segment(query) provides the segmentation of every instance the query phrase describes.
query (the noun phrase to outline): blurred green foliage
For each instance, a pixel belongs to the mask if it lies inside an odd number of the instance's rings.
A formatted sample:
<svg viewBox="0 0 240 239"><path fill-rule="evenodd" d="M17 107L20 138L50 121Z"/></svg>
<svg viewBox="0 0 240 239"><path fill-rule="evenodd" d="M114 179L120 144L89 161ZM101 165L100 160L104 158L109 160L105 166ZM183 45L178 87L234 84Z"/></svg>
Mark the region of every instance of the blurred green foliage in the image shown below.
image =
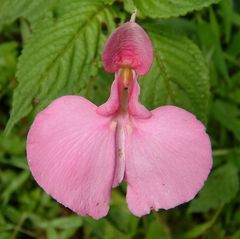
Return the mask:
<svg viewBox="0 0 240 239"><path fill-rule="evenodd" d="M134 0L119 1L53 0L0 0L0 193L0 239L74 239L78 238L91 239L110 239L114 238L125 239L172 239L179 238L240 239L240 198L239 187L240 151L240 2L236 0L217 0L188 1L184 0L172 1L158 0L154 1ZM207 124L207 130L211 137L214 160L214 167L210 176L199 196L191 202L171 210L155 212L142 218L135 217L128 211L125 199L125 184L112 192L111 209L107 217L98 221L76 215L53 200L37 186L30 174L25 157L25 144L26 134L36 112L47 105L56 96L73 93L82 95L99 105L107 99L113 76L105 73L101 65L101 51L106 38L115 27L128 19L135 8L139 10L138 22L146 29L153 41L155 52L155 60L152 68L148 75L140 79L142 86L141 99L147 107L151 108L170 103L178 105L191 111ZM15 125L8 137L4 132L11 111L12 113L8 126L8 132ZM66 23L64 19L70 16L70 20ZM64 48L70 40L71 46Z"/></svg>

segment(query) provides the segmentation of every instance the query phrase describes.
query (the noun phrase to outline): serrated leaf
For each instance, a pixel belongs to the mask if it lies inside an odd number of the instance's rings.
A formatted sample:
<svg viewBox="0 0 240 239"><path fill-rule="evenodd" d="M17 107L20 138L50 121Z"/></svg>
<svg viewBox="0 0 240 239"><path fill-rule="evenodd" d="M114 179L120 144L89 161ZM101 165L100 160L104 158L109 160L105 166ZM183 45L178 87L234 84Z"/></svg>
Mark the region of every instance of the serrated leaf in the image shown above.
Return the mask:
<svg viewBox="0 0 240 239"><path fill-rule="evenodd" d="M234 166L229 164L222 166L214 171L209 177L202 191L200 192L199 197L192 201L189 208L189 213L198 212L206 212L210 209L216 209L224 205L232 200L236 195L238 191L239 185L239 180L237 170Z"/></svg>
<svg viewBox="0 0 240 239"><path fill-rule="evenodd" d="M147 0L149 1L143 0L133 0L134 4L140 12L146 16L153 18L165 18L174 17L178 16L183 15L194 10L199 10L212 4L220 2L220 0L170 0Z"/></svg>
<svg viewBox="0 0 240 239"><path fill-rule="evenodd" d="M20 17L24 17L31 21L33 23L40 19L44 14L48 10L52 7L53 7L57 0L47 0L49 1L43 0L13 0L1 0L0 3L0 29L4 24L9 24L16 20L16 19Z"/></svg>
<svg viewBox="0 0 240 239"><path fill-rule="evenodd" d="M10 119L5 130L9 132L15 123L28 114L37 105L37 111L44 107L55 98L67 94L75 94L81 91L89 80L96 75L100 61L99 57L106 38L106 30L101 31L102 24L107 24L109 34L115 28L114 17L118 15L113 9L97 0L85 0L81 1L71 0L64 0L60 6L55 10L59 13L57 18L50 17L42 21L35 30L31 36L20 58L18 66L17 77L19 84L14 92L13 101L13 106Z"/></svg>
<svg viewBox="0 0 240 239"><path fill-rule="evenodd" d="M151 26L147 26L147 29L149 29L150 37L153 41L155 58L151 69L147 76L140 80L142 87L141 97L144 104L151 108L155 108L162 105L171 104L184 108L193 113L202 121L206 122L208 108L209 92L209 73L203 57L199 49L192 41L181 35L162 30L156 33Z"/></svg>

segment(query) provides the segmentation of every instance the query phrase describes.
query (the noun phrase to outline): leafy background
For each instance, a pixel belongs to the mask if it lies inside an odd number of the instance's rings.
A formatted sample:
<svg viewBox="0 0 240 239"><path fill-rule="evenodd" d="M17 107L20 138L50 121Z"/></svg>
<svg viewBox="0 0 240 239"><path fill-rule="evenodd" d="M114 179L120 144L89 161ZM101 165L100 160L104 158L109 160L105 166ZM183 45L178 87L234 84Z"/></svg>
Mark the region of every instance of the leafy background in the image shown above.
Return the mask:
<svg viewBox="0 0 240 239"><path fill-rule="evenodd" d="M0 239L32 238L43 239L64 239L89 238L150 239L193 238L236 239L240 238L240 203L239 182L240 160L240 109L240 2L236 0L127 0L123 1L103 0L0 0L0 218ZM141 78L140 82L142 87L141 100L150 109L161 105L172 104L180 106L192 112L205 123L212 142L214 162L213 170L204 188L193 201L168 211L160 210L142 218L137 218L129 213L125 200L125 187L114 190L112 194L111 210L106 218L96 221L90 218L77 216L54 201L38 187L30 175L25 156L25 142L27 131L36 113L57 97L68 94L78 94L86 97L98 105L107 99L113 76L104 72L101 62L101 54L104 43L109 35L116 27L129 19L130 14L138 8L138 22L145 28L153 42L155 54L154 63L148 75Z"/></svg>

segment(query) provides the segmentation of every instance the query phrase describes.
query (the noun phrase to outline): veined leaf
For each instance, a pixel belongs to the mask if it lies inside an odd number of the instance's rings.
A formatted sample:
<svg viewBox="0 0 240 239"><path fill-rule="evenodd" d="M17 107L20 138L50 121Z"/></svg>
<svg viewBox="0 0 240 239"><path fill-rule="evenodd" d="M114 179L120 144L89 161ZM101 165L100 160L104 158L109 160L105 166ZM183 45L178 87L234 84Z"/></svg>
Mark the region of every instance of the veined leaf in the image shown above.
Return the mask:
<svg viewBox="0 0 240 239"><path fill-rule="evenodd" d="M189 208L189 212L206 212L210 209L216 209L224 205L232 200L236 195L238 191L239 185L239 181L237 169L231 164L222 166L214 171L209 177L203 189L200 193L197 199L193 200Z"/></svg>
<svg viewBox="0 0 240 239"><path fill-rule="evenodd" d="M137 9L144 15L153 18L162 18L175 17L181 15L185 15L185 14L194 10L199 10L204 7L206 7L214 3L217 3L221 1L219 0L146 0L133 0L133 2Z"/></svg>
<svg viewBox="0 0 240 239"><path fill-rule="evenodd" d="M100 1L96 0L83 0L79 1L73 0L62 0L60 5L57 10L58 14L58 18L50 17L45 19L40 23L31 36L24 49L18 65L17 77L19 84L14 92L13 101L13 106L10 119L5 130L9 132L15 123L16 123L23 117L30 113L35 105L38 111L44 107L55 98L67 94L76 94L84 87L91 77L95 77L100 62L99 57L107 35L115 28L114 18L118 14L111 8ZM101 31L103 23L107 30Z"/></svg>
<svg viewBox="0 0 240 239"><path fill-rule="evenodd" d="M192 41L181 35L168 32L167 30L162 30L156 33L154 29L150 25L146 27L150 32L150 37L153 41L155 58L151 69L147 76L140 80L142 87L142 101L150 108L155 108L161 105L171 104L179 106L188 110L195 114L201 120L206 122L206 117L208 108L209 90L209 73L203 57L199 49Z"/></svg>
<svg viewBox="0 0 240 239"><path fill-rule="evenodd" d="M43 0L13 0L0 0L0 27L6 24L10 24L11 23L15 20L20 17L24 17L31 21L32 22L34 22L40 19L44 13L52 7L53 7L57 0L47 0L49 1Z"/></svg>

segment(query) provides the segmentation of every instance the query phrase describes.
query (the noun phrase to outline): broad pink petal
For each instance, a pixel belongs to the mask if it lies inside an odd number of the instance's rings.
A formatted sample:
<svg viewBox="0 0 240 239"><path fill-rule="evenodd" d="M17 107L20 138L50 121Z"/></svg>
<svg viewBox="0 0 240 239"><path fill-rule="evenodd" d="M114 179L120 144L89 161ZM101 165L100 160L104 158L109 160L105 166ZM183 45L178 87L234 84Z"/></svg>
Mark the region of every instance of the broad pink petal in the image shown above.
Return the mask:
<svg viewBox="0 0 240 239"><path fill-rule="evenodd" d="M31 171L35 179L44 190L59 202L81 215L89 215L96 219L105 216L109 209L108 204L111 192L115 163L115 129L110 127L111 125L109 117L103 117L96 113L97 106L79 96L66 96L58 99L52 103L44 110L38 114L29 132L27 142L27 157Z"/></svg>
<svg viewBox="0 0 240 239"><path fill-rule="evenodd" d="M125 179L128 183L127 196L127 200L129 208L135 215L140 216L147 214L153 209L157 210L161 208L168 209L193 199L203 185L210 171L212 165L211 146L209 138L202 123L196 119L194 115L182 109L172 106L164 106L152 111L152 117L148 119L135 119L132 128L126 137L126 164Z"/></svg>
<svg viewBox="0 0 240 239"><path fill-rule="evenodd" d="M120 68L127 67L132 68L136 70L137 74L142 75L146 74L149 70L151 66L153 59L153 50L151 42L147 34L137 23L133 22L127 22L116 29L110 36L104 47L102 59L105 70L112 73L117 72Z"/></svg>

